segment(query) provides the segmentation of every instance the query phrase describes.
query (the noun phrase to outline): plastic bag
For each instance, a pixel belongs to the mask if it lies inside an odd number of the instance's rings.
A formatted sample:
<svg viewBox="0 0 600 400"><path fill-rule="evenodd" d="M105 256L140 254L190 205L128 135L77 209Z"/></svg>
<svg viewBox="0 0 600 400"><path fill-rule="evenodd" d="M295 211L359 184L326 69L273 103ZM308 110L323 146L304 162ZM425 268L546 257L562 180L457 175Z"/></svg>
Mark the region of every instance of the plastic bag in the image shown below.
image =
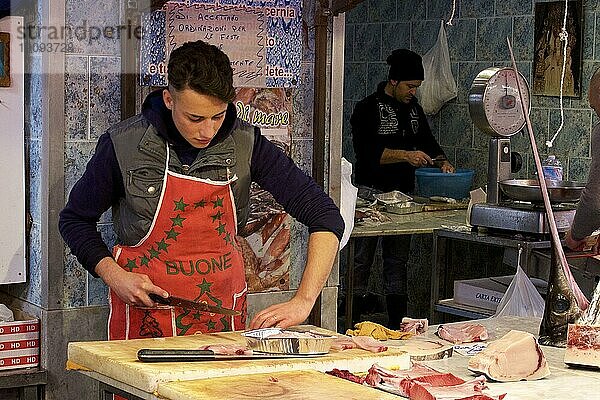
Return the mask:
<svg viewBox="0 0 600 400"><path fill-rule="evenodd" d="M442 19L437 41L433 46L422 58L425 78L418 90L418 95L419 101L426 115L433 115L439 112L444 104L457 96L457 86L452 73L447 38L443 20Z"/></svg>
<svg viewBox="0 0 600 400"><path fill-rule="evenodd" d="M358 190L351 182L352 168L352 164L343 157L341 160L341 202L340 211L345 224L344 232L340 244L340 250L345 246L348 241L354 226L354 218L356 202Z"/></svg>
<svg viewBox="0 0 600 400"><path fill-rule="evenodd" d="M506 292L502 298L493 317L510 315L528 317L532 316L541 318L544 312L545 302L534 285L526 274L518 264L517 271ZM518 255L520 259L521 248Z"/></svg>

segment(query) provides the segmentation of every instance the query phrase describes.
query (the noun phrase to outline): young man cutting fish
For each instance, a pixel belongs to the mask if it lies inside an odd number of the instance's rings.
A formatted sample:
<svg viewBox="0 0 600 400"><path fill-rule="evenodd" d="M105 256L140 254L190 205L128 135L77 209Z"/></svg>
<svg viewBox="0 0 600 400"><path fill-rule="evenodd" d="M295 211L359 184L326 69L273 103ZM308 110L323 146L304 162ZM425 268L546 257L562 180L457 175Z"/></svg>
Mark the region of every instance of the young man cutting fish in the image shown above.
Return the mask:
<svg viewBox="0 0 600 400"><path fill-rule="evenodd" d="M157 90L146 98L141 113L112 127L99 138L97 148L83 175L71 191L67 205L60 215L59 229L71 251L90 273L103 279L110 289L109 339L118 339L167 336L241 329L246 328L246 286L242 253L235 236L247 220L250 184L253 180L270 193L296 219L308 226L310 232L306 265L300 285L294 297L289 301L269 307L257 313L249 324L250 328L276 326L285 327L301 323L307 318L330 272L344 227L339 211L331 199L282 152L260 134L260 130L238 119L232 101L235 95L232 69L228 57L215 46L198 41L186 43L171 52L168 67L168 88ZM240 316L213 315L160 305L149 299L151 294L186 298L240 311ZM111 253L95 227L102 214L111 207L117 244Z"/></svg>

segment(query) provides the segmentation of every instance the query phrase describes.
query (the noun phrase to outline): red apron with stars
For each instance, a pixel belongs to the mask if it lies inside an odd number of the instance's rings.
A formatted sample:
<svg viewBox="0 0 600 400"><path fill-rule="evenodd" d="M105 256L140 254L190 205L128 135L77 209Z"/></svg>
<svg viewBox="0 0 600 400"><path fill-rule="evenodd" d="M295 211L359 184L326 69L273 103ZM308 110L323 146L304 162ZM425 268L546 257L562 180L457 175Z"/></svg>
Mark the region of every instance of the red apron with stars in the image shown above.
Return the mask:
<svg viewBox="0 0 600 400"><path fill-rule="evenodd" d="M240 311L242 315L234 317L167 306L152 308L129 306L111 291L110 296L109 340L174 336L244 329L246 320L246 286L243 261L240 249L235 240L237 224L231 181L219 182L182 175L166 171L161 196L149 233L135 246L115 246L113 254L118 264L128 271L148 275L154 284L164 289L174 296L215 305Z"/></svg>

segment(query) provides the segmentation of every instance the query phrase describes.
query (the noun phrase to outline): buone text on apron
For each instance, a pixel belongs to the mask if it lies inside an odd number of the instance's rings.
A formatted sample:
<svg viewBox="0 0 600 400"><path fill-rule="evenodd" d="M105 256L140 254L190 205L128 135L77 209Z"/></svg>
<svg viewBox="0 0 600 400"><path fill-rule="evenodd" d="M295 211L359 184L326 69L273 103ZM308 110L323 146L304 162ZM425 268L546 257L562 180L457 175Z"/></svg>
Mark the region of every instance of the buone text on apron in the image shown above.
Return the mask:
<svg viewBox="0 0 600 400"><path fill-rule="evenodd" d="M154 284L168 291L170 295L241 311L243 315L234 317L165 306L154 308L144 308L127 305L114 293L110 291L109 340L175 336L193 334L197 332L214 332L245 329L246 315L246 286L242 254L235 240L237 227L236 212L230 180L221 182L181 175L168 170L169 160L169 146L161 196L149 233L134 246L115 246L113 254L118 264L129 272L147 274Z"/></svg>

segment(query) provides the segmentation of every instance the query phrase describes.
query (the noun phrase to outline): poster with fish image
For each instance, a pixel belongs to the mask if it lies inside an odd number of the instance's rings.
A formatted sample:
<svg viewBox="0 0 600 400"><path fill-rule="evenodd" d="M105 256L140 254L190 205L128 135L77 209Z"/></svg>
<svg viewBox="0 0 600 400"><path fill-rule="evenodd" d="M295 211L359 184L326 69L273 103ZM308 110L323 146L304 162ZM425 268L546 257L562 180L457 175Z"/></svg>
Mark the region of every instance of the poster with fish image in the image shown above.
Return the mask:
<svg viewBox="0 0 600 400"><path fill-rule="evenodd" d="M251 293L280 290L289 290L290 244L290 230L292 219L275 200L270 193L260 188L255 182L251 184L250 213L244 234L245 241L242 245L244 257L248 287ZM249 123L261 128L261 133L285 153L290 155L291 136L290 125L292 90L280 88L237 88L234 103L239 117Z"/></svg>

